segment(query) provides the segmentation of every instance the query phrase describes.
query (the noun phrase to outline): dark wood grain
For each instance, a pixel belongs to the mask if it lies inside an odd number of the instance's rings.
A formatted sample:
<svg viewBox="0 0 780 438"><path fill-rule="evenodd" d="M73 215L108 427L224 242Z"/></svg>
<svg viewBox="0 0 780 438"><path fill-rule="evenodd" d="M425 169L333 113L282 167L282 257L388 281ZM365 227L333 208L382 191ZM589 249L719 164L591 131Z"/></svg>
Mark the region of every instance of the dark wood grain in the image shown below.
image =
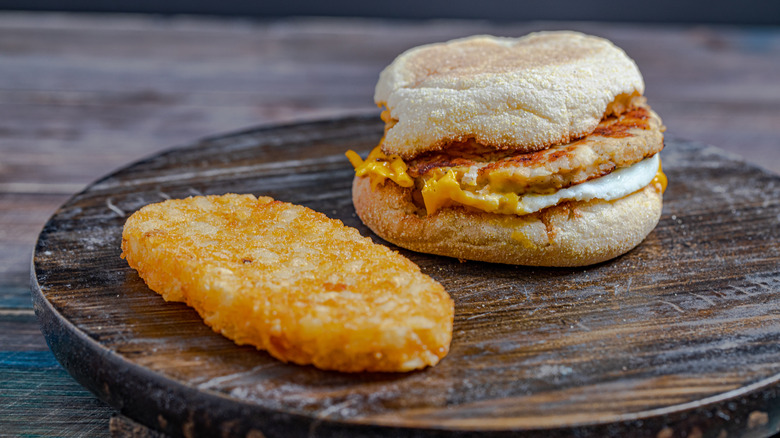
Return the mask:
<svg viewBox="0 0 780 438"><path fill-rule="evenodd" d="M115 415L111 417L109 424L110 436L116 438L126 438L130 437L135 438L167 438L167 435L153 430L122 415Z"/></svg>
<svg viewBox="0 0 780 438"><path fill-rule="evenodd" d="M472 20L411 22L374 20L305 18L262 21L211 18L19 13L0 11L0 266L0 343L12 349L40 352L45 341L36 338L29 317L7 316L32 309L29 293L30 258L36 237L51 214L74 193L107 173L137 159L202 137L258 125L266 125L376 111L371 98L378 73L397 53L413 45L476 33L516 35L539 29L574 29L609 37L636 59L644 75L650 100L669 128L667 135L714 144L755 164L780 174L780 97L777 76L780 66L780 28L606 23L547 22L492 23ZM58 391L62 386L76 385L62 369L42 372L29 360L13 372L26 388L10 393L1 388L0 409L0 435L106 436L111 409L82 391ZM33 394L46 403L28 403L22 394Z"/></svg>
<svg viewBox="0 0 780 438"><path fill-rule="evenodd" d="M21 436L15 431L24 431L25 436L83 436L105 436L111 411L107 405L97 399L74 380L59 364L50 351L46 350L40 351L0 351L0 397L14 402L4 404L0 414L0 436ZM57 425L57 429L53 430L51 424ZM62 403L66 399L70 403Z"/></svg>
<svg viewBox="0 0 780 438"><path fill-rule="evenodd" d="M779 430L780 324L780 178L702 144L670 139L662 155L670 183L660 224L641 246L616 260L580 269L545 269L466 262L400 250L445 286L457 304L451 354L433 369L403 375L343 374L280 363L265 353L236 345L208 329L193 311L182 304L168 303L149 290L119 256L122 225L128 214L151 202L197 194L247 192L302 204L339 219L379 241L356 219L349 195L352 171L342 152L351 147L367 152L381 136L382 125L375 117L364 117L295 125L212 138L141 161L99 181L67 202L43 228L34 255L34 299L52 352L77 380L129 418L170 435L262 434L266 436L508 436L521 431L528 436L723 436L763 436Z"/></svg>

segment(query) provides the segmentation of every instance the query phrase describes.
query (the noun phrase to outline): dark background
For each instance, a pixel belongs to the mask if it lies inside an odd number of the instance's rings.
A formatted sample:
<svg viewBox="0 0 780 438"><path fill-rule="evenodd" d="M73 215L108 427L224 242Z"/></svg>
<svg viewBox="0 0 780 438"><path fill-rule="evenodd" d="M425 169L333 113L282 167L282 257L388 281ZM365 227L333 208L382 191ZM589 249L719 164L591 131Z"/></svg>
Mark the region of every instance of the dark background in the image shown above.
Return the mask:
<svg viewBox="0 0 780 438"><path fill-rule="evenodd" d="M265 1L211 0L0 0L0 10L134 13L215 15L266 18L293 16L308 16L377 17L407 19L453 18L458 19L483 19L499 21L544 20L625 21L631 22L668 23L706 23L752 25L780 25L780 0L719 0L707 1L659 0L622 2L601 0L582 1L574 0L524 1L494 0L392 0L388 1L366 0L269 0Z"/></svg>

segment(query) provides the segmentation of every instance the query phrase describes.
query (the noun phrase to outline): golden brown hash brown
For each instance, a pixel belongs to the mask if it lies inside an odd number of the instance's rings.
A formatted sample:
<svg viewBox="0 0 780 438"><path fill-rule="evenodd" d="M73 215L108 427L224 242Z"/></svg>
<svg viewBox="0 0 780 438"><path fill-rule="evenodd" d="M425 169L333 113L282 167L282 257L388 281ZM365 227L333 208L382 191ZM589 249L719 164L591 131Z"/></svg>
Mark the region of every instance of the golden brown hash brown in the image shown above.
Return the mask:
<svg viewBox="0 0 780 438"><path fill-rule="evenodd" d="M305 207L247 195L228 194L166 201L144 207L128 218L124 228L122 243L123 256L151 288L170 301L183 301L196 310L211 328L240 344L251 344L281 360L345 372L372 371L392 372L412 370L435 364L447 354L452 334L453 302L440 284L421 272L415 264L399 254L360 235L356 230Z"/></svg>

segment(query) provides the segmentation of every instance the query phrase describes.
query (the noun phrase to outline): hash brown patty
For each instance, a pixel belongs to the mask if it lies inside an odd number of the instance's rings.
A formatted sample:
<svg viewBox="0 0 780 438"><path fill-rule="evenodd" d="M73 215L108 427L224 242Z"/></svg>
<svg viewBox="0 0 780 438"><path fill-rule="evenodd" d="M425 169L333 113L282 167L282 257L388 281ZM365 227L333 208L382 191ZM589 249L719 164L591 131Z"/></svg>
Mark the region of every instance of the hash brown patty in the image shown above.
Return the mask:
<svg viewBox="0 0 780 438"><path fill-rule="evenodd" d="M182 301L195 309L209 327L240 344L251 344L281 360L345 372L372 371L407 371L435 364L447 354L452 334L453 302L440 284L421 272L415 264L399 254L360 235L356 230L305 207L247 195L192 197L147 205L128 218L123 231L122 255L149 287L169 301Z"/></svg>

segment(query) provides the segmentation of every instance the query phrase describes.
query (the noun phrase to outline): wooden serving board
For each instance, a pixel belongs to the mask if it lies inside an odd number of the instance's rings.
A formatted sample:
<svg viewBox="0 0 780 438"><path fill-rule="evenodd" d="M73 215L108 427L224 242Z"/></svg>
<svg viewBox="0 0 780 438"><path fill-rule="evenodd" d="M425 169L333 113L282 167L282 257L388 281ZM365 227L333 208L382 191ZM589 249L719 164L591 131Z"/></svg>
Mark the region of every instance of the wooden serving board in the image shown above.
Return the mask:
<svg viewBox="0 0 780 438"><path fill-rule="evenodd" d="M262 129L209 139L135 163L91 185L60 208L41 232L34 254L32 279L35 307L51 349L65 368L81 383L125 415L150 428L174 436L331 437L560 436L736 437L770 435L780 426L780 272L780 178L707 146L668 138L662 157L670 183L660 224L639 247L618 259L586 268L546 269L467 262L399 250L445 286L455 301L454 337L449 355L437 367L405 374L344 374L284 363L250 347L240 347L208 329L190 307L161 300L119 256L122 226L128 215L146 204L195 194L252 193L312 207L380 241L356 218L349 194L353 172L343 153L349 148L368 152L382 135L382 123L372 116Z"/></svg>

